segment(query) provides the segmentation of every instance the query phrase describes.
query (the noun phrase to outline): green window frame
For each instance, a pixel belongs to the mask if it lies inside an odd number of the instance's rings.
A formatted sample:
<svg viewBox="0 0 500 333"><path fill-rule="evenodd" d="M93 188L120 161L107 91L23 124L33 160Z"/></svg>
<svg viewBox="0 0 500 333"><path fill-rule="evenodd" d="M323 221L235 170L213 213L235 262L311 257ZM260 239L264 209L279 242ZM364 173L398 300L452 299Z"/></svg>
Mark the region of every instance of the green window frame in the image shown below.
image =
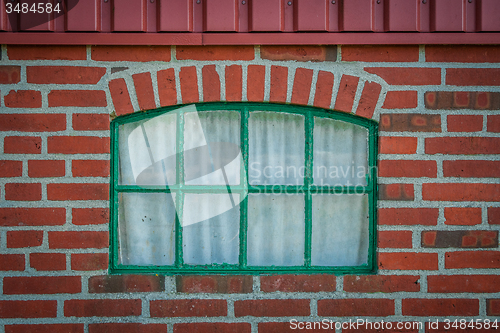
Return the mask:
<svg viewBox="0 0 500 333"><path fill-rule="evenodd" d="M240 115L240 146L244 168L241 172L240 186L231 186L231 191L245 195L251 193L273 193L273 185L249 185L248 181L249 137L249 114L255 111L280 112L304 115L305 137L304 165L305 173L303 185L286 185L285 193L303 193L305 202L305 231L304 262L303 266L247 266L247 219L248 195L240 203L239 248L239 264L188 265L183 263L182 230L182 209L177 209L175 216L175 264L171 266L146 266L124 265L119 263L118 217L119 209L119 195L126 192L139 193L168 193L175 190L177 194L175 199L177 207L182 207L184 193L219 193L227 191L228 186L211 186L189 185L184 184L183 167L184 113L180 110L187 105L179 105L125 115L115 118L111 123L111 168L110 191L110 222L109 226L110 240L109 273L114 274L130 273L175 275L184 274L291 274L295 273L318 274L369 274L377 271L376 254L377 175L376 171L378 140L378 123L373 120L337 111L315 107L266 103L240 102L212 102L194 104L198 111L238 111ZM359 266L311 266L312 216L312 195L317 193L344 194L368 194L369 229L368 258L367 263ZM119 185L119 126L124 124L152 118L168 112L177 113L177 151L182 153L177 154L176 185L172 186L165 185L155 186ZM368 170L366 186L321 186L313 185L313 134L315 117L334 119L366 128L368 132Z"/></svg>

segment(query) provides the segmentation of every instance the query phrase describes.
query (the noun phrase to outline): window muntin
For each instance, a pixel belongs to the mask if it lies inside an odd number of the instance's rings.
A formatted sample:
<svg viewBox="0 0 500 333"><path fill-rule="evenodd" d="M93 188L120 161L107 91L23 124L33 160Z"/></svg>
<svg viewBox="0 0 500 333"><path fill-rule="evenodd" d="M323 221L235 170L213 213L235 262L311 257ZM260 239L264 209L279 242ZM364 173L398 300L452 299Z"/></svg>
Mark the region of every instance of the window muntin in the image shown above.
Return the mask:
<svg viewBox="0 0 500 333"><path fill-rule="evenodd" d="M315 108L258 103L208 103L143 112L115 119L112 124L112 201L110 272L217 273L319 272L350 273L371 272L375 271L376 158L377 124L373 121L342 113ZM210 155L212 161L210 170L204 162Z"/></svg>

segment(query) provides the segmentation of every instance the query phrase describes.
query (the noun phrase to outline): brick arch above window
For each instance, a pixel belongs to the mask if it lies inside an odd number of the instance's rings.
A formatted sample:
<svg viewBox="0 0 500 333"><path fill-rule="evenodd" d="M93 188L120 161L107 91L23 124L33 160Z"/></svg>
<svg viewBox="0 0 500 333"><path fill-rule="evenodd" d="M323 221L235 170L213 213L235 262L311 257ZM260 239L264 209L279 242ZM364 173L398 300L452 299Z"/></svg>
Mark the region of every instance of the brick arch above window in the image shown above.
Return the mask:
<svg viewBox="0 0 500 333"><path fill-rule="evenodd" d="M109 89L114 107L114 116L119 116L139 111L147 110L171 105L201 102L228 101L271 102L313 106L352 113L365 118L378 119L377 108L381 107L386 94L385 82L379 78L372 75L339 72L338 68L333 70L301 67L287 65L237 64L219 64L194 65L175 68L169 68L132 74L120 72L120 76L109 81Z"/></svg>

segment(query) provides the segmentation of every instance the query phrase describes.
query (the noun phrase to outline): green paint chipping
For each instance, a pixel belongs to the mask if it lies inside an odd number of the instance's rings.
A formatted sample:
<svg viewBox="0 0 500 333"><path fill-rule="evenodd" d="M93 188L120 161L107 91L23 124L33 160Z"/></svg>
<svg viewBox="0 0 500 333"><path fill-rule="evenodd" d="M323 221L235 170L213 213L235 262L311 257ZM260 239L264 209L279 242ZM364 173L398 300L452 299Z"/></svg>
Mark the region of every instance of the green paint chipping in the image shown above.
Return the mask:
<svg viewBox="0 0 500 333"><path fill-rule="evenodd" d="M176 275L181 274L290 274L298 273L305 274L371 274L377 271L376 254L376 222L377 192L376 169L378 138L378 125L375 121L336 111L304 106L272 104L272 103L217 102L195 104L197 111L216 111L227 110L240 112L240 146L243 163L240 172L240 186L231 186L231 191L245 197L240 203L239 248L238 264L186 265L183 260L182 215L185 193L227 193L227 186L200 186L186 185L184 181L184 113L181 109L187 105L169 107L117 117L111 124L111 174L110 191L111 195L110 206L110 257L109 273L114 274L123 274L127 273ZM247 266L248 193L274 193L274 185L248 185L249 140L248 125L250 113L255 111L278 112L303 115L305 123L305 139L304 164L305 170L304 185L283 187L286 194L305 193L305 221L304 264L300 266ZM171 266L135 266L119 264L118 220L120 193L132 193L175 193L176 206L175 227L175 263ZM367 264L356 266L315 266L311 264L312 234L312 195L318 193L343 194L366 193L369 199L369 235ZM147 120L169 112L176 112L176 185L168 186L136 186L119 184L119 125ZM364 187L340 186L313 186L314 117L333 119L363 127L368 130L368 168L367 183Z"/></svg>

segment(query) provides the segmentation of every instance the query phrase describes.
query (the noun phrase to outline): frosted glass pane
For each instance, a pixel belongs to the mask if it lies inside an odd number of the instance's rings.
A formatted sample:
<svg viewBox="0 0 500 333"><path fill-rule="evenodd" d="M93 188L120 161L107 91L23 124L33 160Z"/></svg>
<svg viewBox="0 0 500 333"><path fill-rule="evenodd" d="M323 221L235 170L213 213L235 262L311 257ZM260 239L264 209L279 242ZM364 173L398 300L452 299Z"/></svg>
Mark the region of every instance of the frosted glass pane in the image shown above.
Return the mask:
<svg viewBox="0 0 500 333"><path fill-rule="evenodd" d="M119 157L120 177L119 182L123 185L158 185L175 184L176 178L176 114L169 113L161 115L150 119L122 125L119 126Z"/></svg>
<svg viewBox="0 0 500 333"><path fill-rule="evenodd" d="M174 204L175 194L165 193L120 193L119 198L119 206L120 206L118 223L119 253L119 258L120 264L127 265L171 265L174 263L175 243L175 217L176 213Z"/></svg>
<svg viewBox="0 0 500 333"><path fill-rule="evenodd" d="M312 248L311 259L312 265L323 266L356 266L367 263L369 239L368 195L312 195Z"/></svg>
<svg viewBox="0 0 500 333"><path fill-rule="evenodd" d="M304 196L296 194L292 195L282 194L278 195L260 194L249 194L248 199L248 232L247 230L248 257L247 264L253 266L300 266L304 264L305 226L304 209Z"/></svg>
<svg viewBox="0 0 500 333"><path fill-rule="evenodd" d="M240 219L239 198L239 194L185 194L183 214L183 255L185 264L210 264L214 263L219 264L225 263L232 264L237 264L239 256L239 223Z"/></svg>
<svg viewBox="0 0 500 333"><path fill-rule="evenodd" d="M184 152L185 183L189 185L224 185L226 184L235 185L239 184L241 159L240 146L240 116L239 112L231 111L211 111L209 112L191 112L185 113Z"/></svg>
<svg viewBox="0 0 500 333"><path fill-rule="evenodd" d="M314 184L321 186L347 186L366 185L366 174L368 174L368 130L364 127L336 120L325 118L314 118L313 171Z"/></svg>
<svg viewBox="0 0 500 333"><path fill-rule="evenodd" d="M249 119L249 167L248 171L249 181L250 185L302 185L304 174L304 156L305 148L304 117L300 115L282 113L262 112L251 112Z"/></svg>

